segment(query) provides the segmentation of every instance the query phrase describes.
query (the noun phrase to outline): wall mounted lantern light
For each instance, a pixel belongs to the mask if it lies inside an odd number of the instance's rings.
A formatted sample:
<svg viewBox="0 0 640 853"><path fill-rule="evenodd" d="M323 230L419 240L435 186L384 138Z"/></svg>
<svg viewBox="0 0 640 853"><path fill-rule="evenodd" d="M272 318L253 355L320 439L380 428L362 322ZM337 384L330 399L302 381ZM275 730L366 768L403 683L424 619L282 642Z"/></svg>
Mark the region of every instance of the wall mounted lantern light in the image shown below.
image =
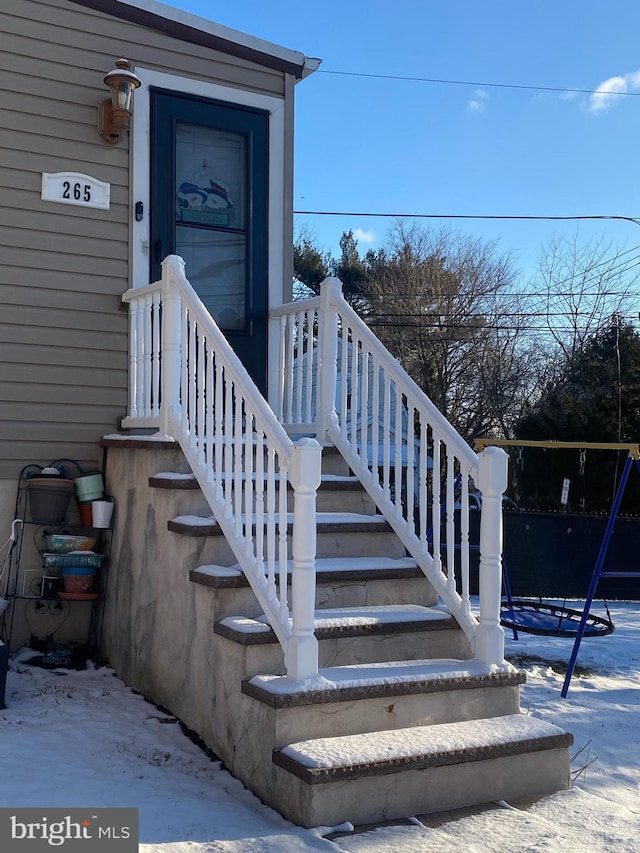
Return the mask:
<svg viewBox="0 0 640 853"><path fill-rule="evenodd" d="M132 110L133 92L141 85L142 81L132 69L130 63L123 57L116 61L116 67L109 71L103 80L111 91L111 97L105 100L99 105L98 122L98 131L107 142L115 144L121 141L129 127Z"/></svg>

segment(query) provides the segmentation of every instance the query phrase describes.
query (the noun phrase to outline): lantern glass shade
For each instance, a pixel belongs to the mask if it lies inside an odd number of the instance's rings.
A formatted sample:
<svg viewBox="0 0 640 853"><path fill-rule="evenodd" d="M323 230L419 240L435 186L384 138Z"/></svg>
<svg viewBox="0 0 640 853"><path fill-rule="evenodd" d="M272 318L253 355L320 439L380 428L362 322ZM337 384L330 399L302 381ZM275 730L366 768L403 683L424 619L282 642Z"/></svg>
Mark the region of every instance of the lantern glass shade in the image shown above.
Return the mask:
<svg viewBox="0 0 640 853"><path fill-rule="evenodd" d="M141 84L141 80L131 69L130 63L126 59L122 58L116 62L116 67L105 76L104 81L107 86L111 89L112 110L131 112L131 108L133 93Z"/></svg>

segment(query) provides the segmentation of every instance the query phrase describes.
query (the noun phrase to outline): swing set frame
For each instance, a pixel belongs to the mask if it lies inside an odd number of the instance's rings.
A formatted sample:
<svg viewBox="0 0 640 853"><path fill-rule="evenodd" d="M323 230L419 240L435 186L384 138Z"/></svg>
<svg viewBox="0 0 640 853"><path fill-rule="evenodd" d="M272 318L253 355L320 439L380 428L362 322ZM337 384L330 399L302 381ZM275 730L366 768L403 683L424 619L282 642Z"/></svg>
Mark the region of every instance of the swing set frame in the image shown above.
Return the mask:
<svg viewBox="0 0 640 853"><path fill-rule="evenodd" d="M587 596L580 620L561 693L562 698L566 698L582 640L595 617L591 616L590 609L594 599L598 584L601 578L640 578L640 571L604 571L604 564L608 548L633 463L640 474L640 444L626 443L584 442L564 441L508 440L483 438L475 440L475 448L478 453L487 446L506 447L531 447L547 449L567 449L627 451L627 456L615 496L592 576ZM507 579L508 598L511 598ZM519 626L520 630L527 631L526 627ZM601 631L600 635L612 631ZM572 611L578 615L581 611Z"/></svg>

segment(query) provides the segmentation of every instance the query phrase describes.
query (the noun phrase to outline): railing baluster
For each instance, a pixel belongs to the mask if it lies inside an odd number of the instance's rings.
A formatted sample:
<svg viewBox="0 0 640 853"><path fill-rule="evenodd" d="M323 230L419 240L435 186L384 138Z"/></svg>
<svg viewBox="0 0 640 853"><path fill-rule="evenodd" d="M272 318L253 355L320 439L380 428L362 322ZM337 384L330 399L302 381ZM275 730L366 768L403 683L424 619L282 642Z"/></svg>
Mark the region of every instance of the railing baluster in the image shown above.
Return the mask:
<svg viewBox="0 0 640 853"><path fill-rule="evenodd" d="M303 323L301 322L302 312L297 312L295 316L295 326L297 333L295 344L295 408L294 417L298 423L303 422L302 417L302 406L303 398L302 391L303 369Z"/></svg>
<svg viewBox="0 0 640 853"><path fill-rule="evenodd" d="M270 601L275 601L276 597L275 565L276 559L276 479L275 452L273 448L267 448L267 556L268 582L267 593Z"/></svg>
<svg viewBox="0 0 640 853"><path fill-rule="evenodd" d="M137 371L139 383L136 397L138 410L144 418L150 414L149 404L149 394L148 387L146 383L146 373L145 366L148 355L148 342L145 338L145 330L146 326L145 317L145 300L141 299L139 304L140 308L137 313L137 339L139 343L139 352L137 362Z"/></svg>
<svg viewBox="0 0 640 853"><path fill-rule="evenodd" d="M465 471L461 471L461 539L460 543L461 559L461 590L462 606L465 613L470 613L470 562L469 519L469 474Z"/></svg>
<svg viewBox="0 0 640 853"><path fill-rule="evenodd" d="M224 423L224 409L223 405L224 395L224 372L221 360L215 355L215 401L214 406L215 428L215 447L214 462L215 490L216 498L220 501L224 501L223 482Z"/></svg>
<svg viewBox="0 0 640 853"><path fill-rule="evenodd" d="M205 436L206 429L205 420L206 367L205 350L205 338L196 328L196 374L195 379L196 407L195 411L196 423L194 426L194 435L198 452L198 457L202 466L206 470L206 459Z"/></svg>
<svg viewBox="0 0 640 853"><path fill-rule="evenodd" d="M144 327L143 332L143 339L145 343L144 362L144 375L143 379L144 391L144 399L143 408L146 413L151 414L152 380L152 309L153 299L152 294L147 294L144 300L144 309L142 313Z"/></svg>
<svg viewBox="0 0 640 853"><path fill-rule="evenodd" d="M287 323L286 340L286 373L287 379L285 412L286 422L293 422L293 405L294 383L294 366L295 362L294 353L294 348L295 344L294 337L294 330L295 322L294 317L290 317Z"/></svg>
<svg viewBox="0 0 640 853"><path fill-rule="evenodd" d="M213 353L208 346L206 338L202 338L204 342L203 351L207 346L204 372L206 377L203 392L203 403L205 415L203 422L205 426L202 442L204 450L204 458L207 482L214 483L216 474L215 465L215 432L214 428L215 420L215 370Z"/></svg>
<svg viewBox="0 0 640 853"><path fill-rule="evenodd" d="M252 531L253 527L254 505L254 484L253 480L254 462L254 442L253 413L249 410L245 408L244 439L244 470L243 474L244 488L244 512L246 521L245 525L246 549L246 554L250 555L252 551L253 535Z"/></svg>
<svg viewBox="0 0 640 853"><path fill-rule="evenodd" d="M229 376L227 371L225 371L225 401L224 418L223 423L225 448L224 452L225 478L224 482L225 502L225 517L231 517L233 510L233 448L234 426L233 413L234 408L233 399L233 379Z"/></svg>
<svg viewBox="0 0 640 853"><path fill-rule="evenodd" d="M161 294L156 290L152 295L152 309L153 313L152 332L152 337L150 342L152 367L150 395L151 393L150 408L150 416L158 419L160 412L161 363L160 356L162 347L161 336L161 314L160 310L161 298Z"/></svg>
<svg viewBox="0 0 640 853"><path fill-rule="evenodd" d="M419 478L419 503L418 507L419 519L419 537L421 545L426 554L428 551L427 531L429 523L428 488L428 484L427 480L428 476L428 426L425 420L420 423L421 431L420 435Z"/></svg>
<svg viewBox="0 0 640 853"><path fill-rule="evenodd" d="M277 407L275 410L276 416L281 423L290 420L290 413L285 410L285 390L289 385L287 372L286 351L286 338L288 319L284 315L279 318L277 343L278 345L278 385L276 395Z"/></svg>
<svg viewBox="0 0 640 853"><path fill-rule="evenodd" d="M198 390L197 369L198 356L197 333L197 322L190 313L188 327L188 395L188 428L191 449L195 449L197 445L197 394Z"/></svg>
<svg viewBox="0 0 640 853"><path fill-rule="evenodd" d="M455 592L455 513L454 509L455 497L455 471L454 467L455 459L453 454L450 449L447 449L446 456L447 471L446 472L446 546L447 568L447 585L450 592Z"/></svg>
<svg viewBox="0 0 640 853"><path fill-rule="evenodd" d="M264 499L265 493L264 450L264 430L261 423L256 419L255 427L256 441L255 466L255 538L256 572L259 577L264 578L264 547L265 503Z"/></svg>
<svg viewBox="0 0 640 853"><path fill-rule="evenodd" d="M306 361L305 384L304 419L306 423L311 423L315 418L315 414L313 410L314 387L316 374L316 366L315 362L317 353L314 338L315 318L316 316L314 312L305 312L306 320L306 340L305 353Z"/></svg>
<svg viewBox="0 0 640 853"><path fill-rule="evenodd" d="M372 381L373 385L371 434L372 438L372 456L370 469L376 479L378 476L379 461L380 421L379 417L380 401L380 383L381 369L379 364L372 354Z"/></svg>
<svg viewBox="0 0 640 853"><path fill-rule="evenodd" d="M364 461L368 466L368 423L369 419L368 414L370 401L369 398L369 355L361 344L360 349L360 370L361 374L360 393L360 437L361 445L360 452Z"/></svg>
<svg viewBox="0 0 640 853"><path fill-rule="evenodd" d="M433 548L432 553L437 574L442 574L441 559L441 502L440 498L441 492L441 455L440 438L434 430L432 434L433 448L433 466L432 470L433 484L433 488L432 492L433 498L432 524Z"/></svg>
<svg viewBox="0 0 640 853"><path fill-rule="evenodd" d="M383 472L382 487L386 498L391 501L390 474L390 434L391 412L391 397L390 386L387 375L383 371L383 379L384 383L383 390L383 458Z"/></svg>
<svg viewBox="0 0 640 853"><path fill-rule="evenodd" d="M395 408L394 439L394 486L395 494L396 514L399 519L403 513L402 500L403 485L402 481L403 469L403 446L402 399L400 390L397 383L394 383L393 388L394 393L393 396Z"/></svg>
<svg viewBox="0 0 640 853"><path fill-rule="evenodd" d="M407 399L407 409L408 413L407 422L407 451L406 474L406 506L405 515L413 530L415 530L414 508L415 506L415 489L414 485L415 467L415 452L414 409Z"/></svg>
<svg viewBox="0 0 640 853"><path fill-rule="evenodd" d="M279 584L280 620L284 623L289 619L288 596L288 529L287 496L288 473L283 464L283 460L279 458L278 462L279 476L277 485L278 499L278 551L279 573Z"/></svg>
<svg viewBox="0 0 640 853"><path fill-rule="evenodd" d="M233 469L232 486L234 497L234 505L235 535L241 541L245 534L242 513L243 508L242 493L243 484L242 475L243 440L243 424L242 397L234 392L233 407Z"/></svg>
<svg viewBox="0 0 640 853"><path fill-rule="evenodd" d="M351 394L349 402L349 408L348 417L350 425L351 446L354 453L358 454L359 450L358 435L358 401L360 393L361 383L361 378L358 369L358 342L354 335L353 330L350 329L351 346L350 355L350 372Z"/></svg>

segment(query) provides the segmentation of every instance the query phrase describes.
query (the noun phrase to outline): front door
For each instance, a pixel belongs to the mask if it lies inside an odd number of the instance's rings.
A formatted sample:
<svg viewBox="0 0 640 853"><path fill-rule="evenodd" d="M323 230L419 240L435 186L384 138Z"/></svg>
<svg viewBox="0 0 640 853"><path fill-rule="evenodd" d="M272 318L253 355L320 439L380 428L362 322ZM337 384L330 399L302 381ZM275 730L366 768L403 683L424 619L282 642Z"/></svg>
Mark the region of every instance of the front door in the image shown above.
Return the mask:
<svg viewBox="0 0 640 853"><path fill-rule="evenodd" d="M185 260L187 278L262 392L266 390L267 332L267 214L268 114L260 110L152 89L151 207L151 280L159 280L161 260L168 254L177 254Z"/></svg>

